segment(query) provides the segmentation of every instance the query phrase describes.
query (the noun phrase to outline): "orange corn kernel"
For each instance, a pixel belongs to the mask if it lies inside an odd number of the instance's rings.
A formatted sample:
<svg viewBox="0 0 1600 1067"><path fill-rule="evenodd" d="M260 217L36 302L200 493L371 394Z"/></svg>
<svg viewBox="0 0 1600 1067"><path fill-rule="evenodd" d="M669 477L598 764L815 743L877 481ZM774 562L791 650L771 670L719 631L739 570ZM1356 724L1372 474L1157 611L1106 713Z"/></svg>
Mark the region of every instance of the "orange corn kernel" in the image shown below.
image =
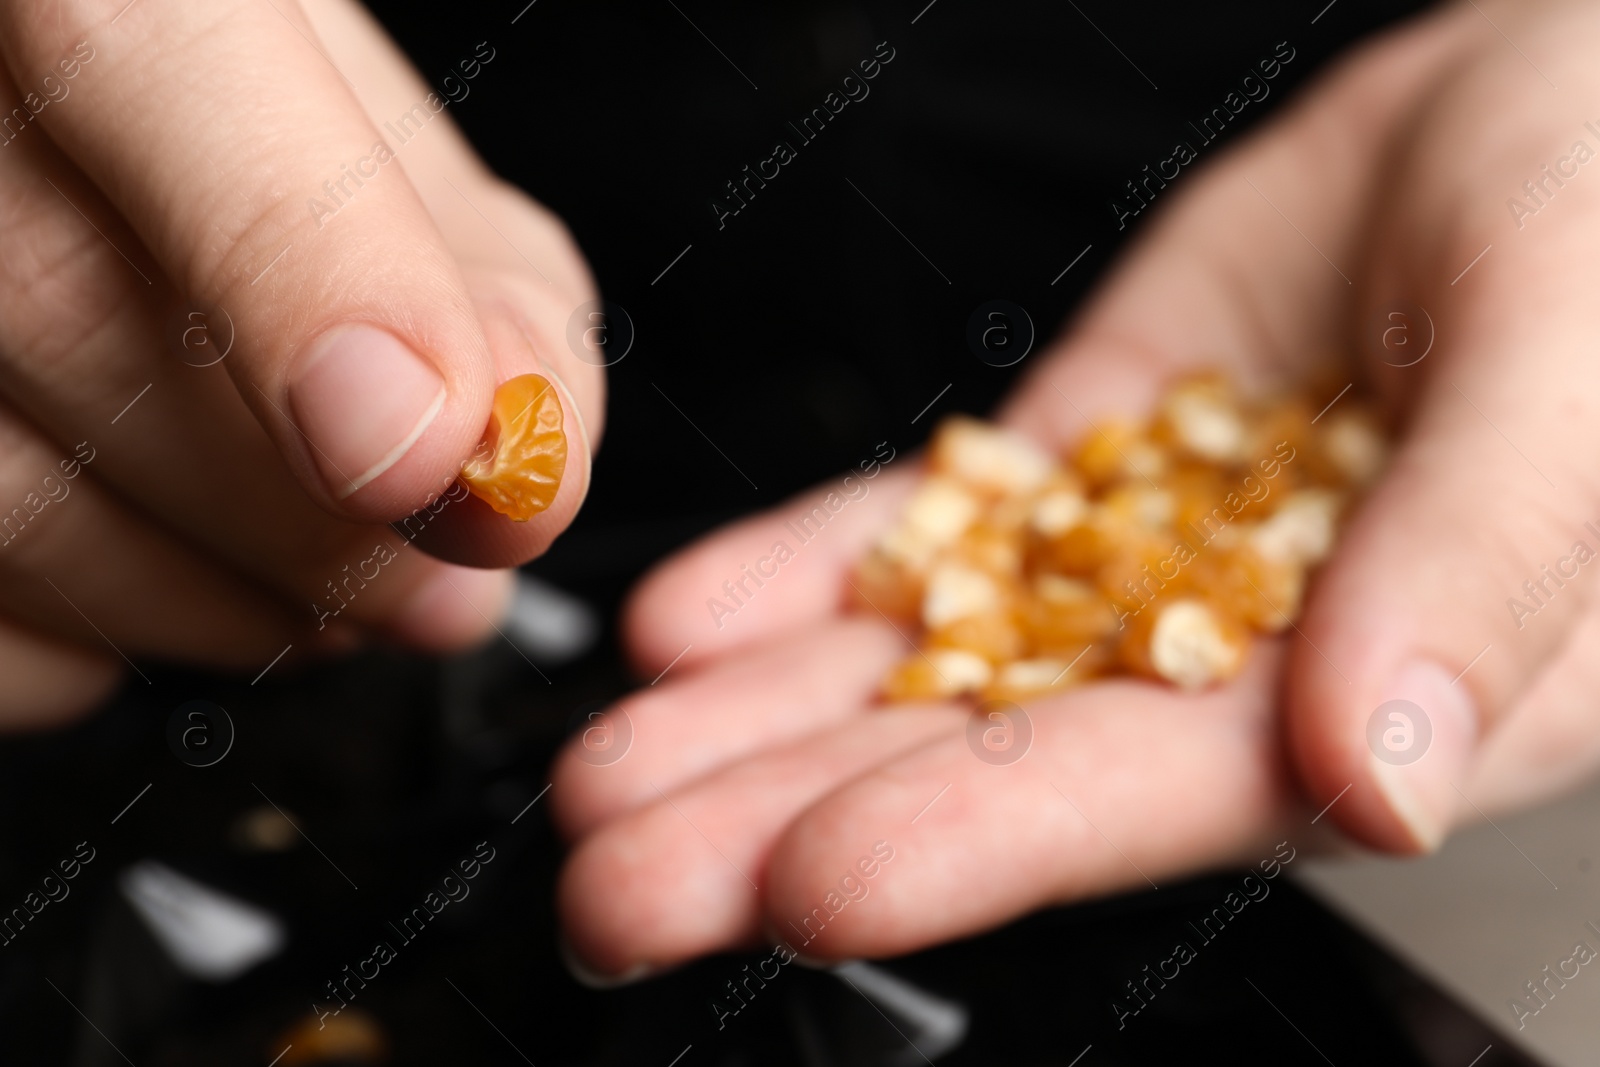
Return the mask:
<svg viewBox="0 0 1600 1067"><path fill-rule="evenodd" d="M1032 652L1041 656L1065 655L1070 659L1092 643L1108 639L1118 629L1117 614L1112 605L1090 582L1047 574L1035 579L1033 594L1023 606L1025 632Z"/></svg>
<svg viewBox="0 0 1600 1067"><path fill-rule="evenodd" d="M914 653L893 668L884 682L883 694L889 701L943 700L978 691L988 684L993 676L993 669L987 660L971 652L958 649L930 649L923 653Z"/></svg>
<svg viewBox="0 0 1600 1067"><path fill-rule="evenodd" d="M1078 669L1082 664L1074 664L1071 659L1040 658L1014 661L1001 667L989 684L980 691L982 700L1003 700L1018 701L1068 689L1088 681L1091 675Z"/></svg>
<svg viewBox="0 0 1600 1067"><path fill-rule="evenodd" d="M463 470L461 478L468 488L497 512L521 523L550 507L559 490L568 452L561 403L550 381L539 375L527 374L510 379L499 386L494 397L490 425L484 444L493 446L493 456L484 461L475 460Z"/></svg>
<svg viewBox="0 0 1600 1067"><path fill-rule="evenodd" d="M1194 568L1194 588L1198 595L1259 631L1273 633L1285 630L1299 613L1305 587L1306 570L1299 562L1265 555L1249 543L1201 555Z"/></svg>
<svg viewBox="0 0 1600 1067"><path fill-rule="evenodd" d="M974 525L952 549L950 558L964 562L997 578L1014 579L1021 575L1023 563L1023 541L1016 529L1008 530L985 521Z"/></svg>
<svg viewBox="0 0 1600 1067"><path fill-rule="evenodd" d="M954 478L973 490L993 496L1013 496L1030 492L1040 487L1052 474L1053 463L1048 455L1023 436L969 417L957 416L945 419L935 434L930 449L930 464L934 470Z"/></svg>
<svg viewBox="0 0 1600 1067"><path fill-rule="evenodd" d="M1204 462L1231 466L1246 462L1250 443L1250 435L1244 412L1232 389L1221 375L1207 374L1181 381L1170 388L1163 399L1153 435L1155 439Z"/></svg>
<svg viewBox="0 0 1600 1067"><path fill-rule="evenodd" d="M851 598L860 609L870 614L881 613L896 621L914 623L919 620L923 595L922 579L881 550L875 548L857 564L851 582Z"/></svg>
<svg viewBox="0 0 1600 1067"><path fill-rule="evenodd" d="M1024 698L1053 693L1107 675L1138 673L1192 691L1231 678L1242 669L1252 633L1280 633L1299 614L1310 572L1332 553L1340 521L1355 493L1380 473L1388 450L1377 420L1357 398L1307 389L1284 398L1246 399L1219 375L1177 381L1166 393L1150 423L1108 422L1091 432L1075 453L1053 465L1025 439L965 417L947 421L930 448L931 476L918 488L900 521L857 566L857 596L912 629L922 651L895 667L883 685L886 699Z"/></svg>
<svg viewBox="0 0 1600 1067"><path fill-rule="evenodd" d="M1103 487L1122 480L1148 478L1157 482L1165 472L1168 462L1166 450L1150 439L1138 424L1112 420L1101 424L1088 435L1073 458L1074 467L1092 487Z"/></svg>
<svg viewBox="0 0 1600 1067"><path fill-rule="evenodd" d="M1186 598L1151 605L1134 618L1126 631L1120 649L1124 664L1138 674L1164 679L1185 690L1198 690L1234 676L1242 669L1250 635L1243 625L1216 606L1200 599Z"/></svg>
<svg viewBox="0 0 1600 1067"><path fill-rule="evenodd" d="M1335 407L1316 428L1317 432L1311 460L1326 480L1354 487L1367 486L1380 474L1387 460L1387 445L1376 417L1358 404L1353 402L1344 410Z"/></svg>
<svg viewBox="0 0 1600 1067"><path fill-rule="evenodd" d="M1024 654L1028 638L1018 619L1010 612L1000 610L968 615L928 632L926 642L930 647L963 649L977 654L993 663L1002 663L1017 659Z"/></svg>
<svg viewBox="0 0 1600 1067"><path fill-rule="evenodd" d="M1096 580L1099 590L1121 612L1138 611L1142 604L1156 598L1170 600L1190 589L1194 583L1194 568L1186 565L1198 557L1186 545L1178 543L1175 535L1168 542L1150 541L1139 544L1130 544L1114 553L1097 571Z"/></svg>

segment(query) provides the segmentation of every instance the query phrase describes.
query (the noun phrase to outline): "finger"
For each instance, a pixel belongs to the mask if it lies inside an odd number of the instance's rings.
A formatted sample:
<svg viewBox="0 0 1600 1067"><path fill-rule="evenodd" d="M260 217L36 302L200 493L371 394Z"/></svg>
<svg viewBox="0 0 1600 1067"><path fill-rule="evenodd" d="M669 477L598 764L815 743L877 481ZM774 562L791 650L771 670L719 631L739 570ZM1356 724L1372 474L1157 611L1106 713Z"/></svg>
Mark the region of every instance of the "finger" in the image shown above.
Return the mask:
<svg viewBox="0 0 1600 1067"><path fill-rule="evenodd" d="M1584 617L1571 627L1564 646L1537 680L1531 683L1481 746L1461 790L1486 812L1513 810L1548 801L1585 783L1600 765L1600 730L1596 729L1595 693L1600 686L1600 660L1593 653L1600 636L1600 612L1591 604Z"/></svg>
<svg viewBox="0 0 1600 1067"><path fill-rule="evenodd" d="M0 45L13 75L27 85L85 41L89 51L68 99L42 112L38 121L107 194L181 291L228 312L238 327L238 347L225 363L244 399L313 497L337 512L373 520L404 514L454 477L484 431L493 381L487 347L458 269L416 194L397 169L373 171L381 136L354 99L344 78L319 51L309 25L294 4L140 5L111 24L119 4L94 2L44 16L28 3L5 5ZM350 178L345 169L367 159L369 178ZM308 206L338 199L337 219ZM206 121L193 120L198 100L208 101Z"/></svg>
<svg viewBox="0 0 1600 1067"><path fill-rule="evenodd" d="M1036 364L1001 413L1001 420L1048 445L1072 445L1110 418L1138 418L1148 413L1168 379L1189 370L1224 370L1245 384L1272 388L1304 377L1309 359L1331 352L1344 330L1356 255L1365 235L1355 222L1386 173L1377 161L1407 113L1412 94L1460 49L1463 19L1449 11L1414 22L1337 65L1310 90L1245 140L1171 190L1145 181L1151 207L1139 208L1144 196L1123 198L1123 207L1137 210L1145 231L1054 350Z"/></svg>
<svg viewBox="0 0 1600 1067"><path fill-rule="evenodd" d="M883 468L885 463L908 463L891 450L863 470L817 486L776 509L723 529L663 562L640 582L624 611L623 630L627 646L645 673L653 674L682 654L682 666L707 661L812 625L841 611L849 569L902 505L914 485L915 471Z"/></svg>
<svg viewBox="0 0 1600 1067"><path fill-rule="evenodd" d="M9 620L0 619L0 677L6 678L6 685L0 688L0 731L22 731L58 728L71 718L101 703L113 690L121 678L121 664L113 657L72 645L44 639Z"/></svg>
<svg viewBox="0 0 1600 1067"><path fill-rule="evenodd" d="M0 530L0 610L57 639L103 649L108 642L123 657L150 656L237 667L262 664L307 630L310 619L298 619L261 591L192 554L118 502L94 481L91 472L98 453L91 443L70 453L60 453L34 435L14 413L0 405Z"/></svg>
<svg viewBox="0 0 1600 1067"><path fill-rule="evenodd" d="M1577 238L1600 232L1600 199L1575 190L1567 204L1572 228L1513 243L1495 263L1483 262L1452 291L1446 278L1435 283L1432 313L1453 327L1424 365L1406 436L1383 483L1362 506L1315 587L1302 625L1308 644L1296 651L1290 693L1296 755L1315 794L1326 798L1349 786L1349 796L1335 809L1341 825L1367 844L1403 852L1434 848L1458 819L1474 812L1466 784L1479 747L1559 652L1595 595L1586 562L1600 549L1600 497L1586 458L1600 442L1600 379L1591 355L1596 337L1589 315L1594 277L1567 267L1583 255ZM1559 417L1552 418L1549 391L1560 382ZM1537 291L1536 307L1505 296ZM1523 775L1544 773L1531 764Z"/></svg>
<svg viewBox="0 0 1600 1067"><path fill-rule="evenodd" d="M605 735L591 740L589 723L569 743L554 767L551 803L557 825L573 839L624 813L659 799L659 791L671 795L685 785L741 759L836 727L866 711L887 668L906 649L902 638L882 622L854 619L826 623L811 632L755 649L668 680L657 682L606 711ZM629 746L619 758L611 748L620 734Z"/></svg>
<svg viewBox="0 0 1600 1067"><path fill-rule="evenodd" d="M569 944L582 962L600 975L636 977L675 965L695 956L747 944L760 935L760 892L767 852L785 824L827 789L881 760L960 728L965 715L955 708L886 710L766 756L738 764L669 798L606 825L577 846L560 878L558 905Z"/></svg>
<svg viewBox="0 0 1600 1067"><path fill-rule="evenodd" d="M528 374L542 375L561 405L568 444L567 458L557 491L549 506L526 521L510 522L458 481L429 505L395 521L394 527L426 553L461 564L485 568L514 566L543 554L575 518L589 489L591 453L584 437L582 417L574 397L537 352L524 315L508 299L486 295L479 300L480 316L493 355L497 382ZM502 280L495 291L502 293L509 287Z"/></svg>
<svg viewBox="0 0 1600 1067"><path fill-rule="evenodd" d="M519 190L494 177L483 164L445 110L406 140L396 159L462 266L496 361L497 382L524 373L540 373L554 382L563 403L570 455L560 494L550 508L523 524L508 523L484 507L453 508L442 513L420 545L432 553L457 562L486 567L519 563L543 553L555 536L569 524L588 489L589 459L604 427L604 366L610 355L573 344L568 324L597 294L581 253L560 220ZM332 60L356 83L356 97L375 123L409 115L432 91L364 8L347 0L317 0L304 6ZM470 89L472 79L486 74L499 52L487 42L480 42L452 84Z"/></svg>
<svg viewBox="0 0 1600 1067"><path fill-rule="evenodd" d="M97 192L42 137L20 138L0 155L0 194L5 206L7 255L0 266L0 385L17 409L29 411L68 456L79 443L96 452L91 478L114 486L186 541L271 586L300 621L355 623L424 650L450 650L475 641L487 633L509 595L509 578L443 566L404 547L436 512L427 507L390 530L339 522L311 503L281 465L216 361L228 342L228 323L199 317L191 327L202 335L193 353L200 366L184 365L166 346L165 328L176 314L162 281L156 305L116 247L134 248L135 238ZM15 90L0 77L0 101ZM115 548L107 563L127 564Z"/></svg>
<svg viewBox="0 0 1600 1067"><path fill-rule="evenodd" d="M1155 884L1211 867L1272 857L1277 840L1303 849L1320 837L1297 800L1280 752L1272 695L1279 653L1265 646L1257 650L1246 673L1224 688L1192 696L1142 682L1108 682L1028 706L1033 743L1017 761L1001 765L979 757L962 732L939 739L850 781L801 813L771 851L764 908L768 928L790 937L794 950L816 959L893 956L994 927L1040 907ZM867 884L868 894L841 907L841 873L865 874L861 857L891 855Z"/></svg>

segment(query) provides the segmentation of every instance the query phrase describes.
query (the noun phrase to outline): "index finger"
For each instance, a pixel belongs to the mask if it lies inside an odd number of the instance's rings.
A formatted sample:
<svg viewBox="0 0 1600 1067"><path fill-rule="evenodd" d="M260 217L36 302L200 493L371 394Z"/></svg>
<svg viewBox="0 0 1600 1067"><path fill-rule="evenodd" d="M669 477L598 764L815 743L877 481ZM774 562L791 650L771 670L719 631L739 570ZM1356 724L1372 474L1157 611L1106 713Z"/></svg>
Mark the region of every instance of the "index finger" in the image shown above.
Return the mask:
<svg viewBox="0 0 1600 1067"><path fill-rule="evenodd" d="M226 365L245 400L312 497L334 512L368 520L398 518L452 482L484 432L494 380L493 362L457 266L419 198L393 160L396 150L372 124L293 0L264 4L228 0L206 5L90 0L59 10L38 0L0 5L0 51L21 86L75 72L71 95L41 109L37 120L123 213L163 270L192 298L228 312L239 339Z"/></svg>

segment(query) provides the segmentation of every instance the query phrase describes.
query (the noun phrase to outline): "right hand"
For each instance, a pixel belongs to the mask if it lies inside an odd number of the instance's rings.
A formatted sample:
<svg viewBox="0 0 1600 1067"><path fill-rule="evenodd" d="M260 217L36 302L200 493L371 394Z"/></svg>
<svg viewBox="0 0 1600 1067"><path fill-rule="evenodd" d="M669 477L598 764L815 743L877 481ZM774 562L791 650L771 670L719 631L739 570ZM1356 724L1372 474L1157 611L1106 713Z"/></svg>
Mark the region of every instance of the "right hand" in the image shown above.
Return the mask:
<svg viewBox="0 0 1600 1067"><path fill-rule="evenodd" d="M477 641L503 612L511 580L504 568L539 555L572 520L588 486L590 454L602 427L603 375L567 347L567 320L596 293L584 261L558 219L486 170L425 83L354 0L180 3L175 0L0 0L0 246L0 521L0 610L0 726L42 724L94 705L124 673L124 657L176 660L255 673L292 643L296 654L341 651L372 635L435 651ZM526 524L512 524L457 488L431 513L485 433L494 386L526 371L560 382L570 456L555 505ZM461 77L492 74L495 41L464 57ZM347 345L316 350L341 328Z"/></svg>

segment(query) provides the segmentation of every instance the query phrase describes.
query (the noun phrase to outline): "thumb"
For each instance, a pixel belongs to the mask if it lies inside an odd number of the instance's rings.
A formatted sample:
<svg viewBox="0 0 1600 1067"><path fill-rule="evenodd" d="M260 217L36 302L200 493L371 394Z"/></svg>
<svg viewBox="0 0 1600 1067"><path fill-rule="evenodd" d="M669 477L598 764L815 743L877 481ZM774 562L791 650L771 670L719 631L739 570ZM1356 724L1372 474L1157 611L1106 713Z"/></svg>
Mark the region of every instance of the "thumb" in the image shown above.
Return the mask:
<svg viewBox="0 0 1600 1067"><path fill-rule="evenodd" d="M226 365L243 396L314 499L336 514L369 521L396 518L450 484L482 434L489 414L493 367L487 343L454 258L397 160L398 140L368 120L345 77L325 56L297 3L261 6L228 0L212 6L140 5L114 27L89 25L88 4L61 19L26 19L23 5L0 5L0 49L13 70L44 70L81 40L95 58L73 91L80 105L49 109L48 134L104 191L178 288L231 318L238 342ZM419 127L443 107L432 96L407 116ZM193 120L195 100L207 100L204 121ZM159 57L161 77L152 77L151 56Z"/></svg>
<svg viewBox="0 0 1600 1067"><path fill-rule="evenodd" d="M1537 265L1506 258L1486 271L1453 305L1435 309L1436 321L1457 323L1453 347L1434 353L1392 467L1349 525L1335 556L1318 576L1287 675L1291 750L1318 809L1329 804L1330 818L1366 844L1403 853L1434 849L1459 818L1477 815L1472 776L1484 743L1552 663L1580 619L1599 566L1587 566L1600 553L1600 495L1583 465L1600 438L1600 376L1591 360L1592 329L1578 320L1587 297L1559 297L1574 281L1546 278L1536 316L1511 311ZM1513 773L1535 776L1548 772L1528 765ZM1517 793L1495 782L1493 792Z"/></svg>

